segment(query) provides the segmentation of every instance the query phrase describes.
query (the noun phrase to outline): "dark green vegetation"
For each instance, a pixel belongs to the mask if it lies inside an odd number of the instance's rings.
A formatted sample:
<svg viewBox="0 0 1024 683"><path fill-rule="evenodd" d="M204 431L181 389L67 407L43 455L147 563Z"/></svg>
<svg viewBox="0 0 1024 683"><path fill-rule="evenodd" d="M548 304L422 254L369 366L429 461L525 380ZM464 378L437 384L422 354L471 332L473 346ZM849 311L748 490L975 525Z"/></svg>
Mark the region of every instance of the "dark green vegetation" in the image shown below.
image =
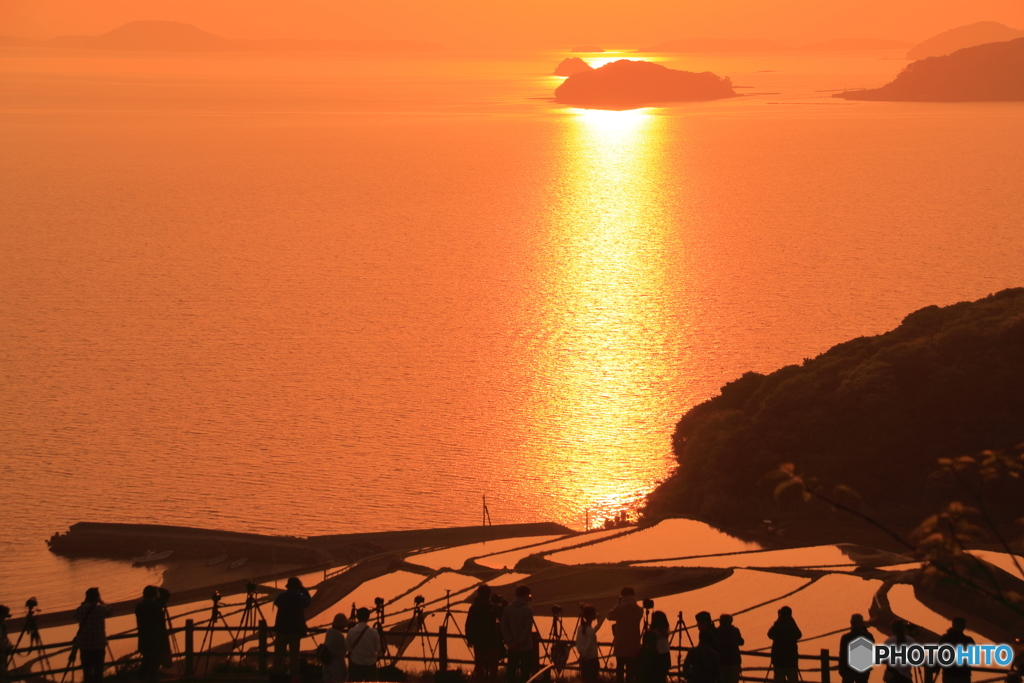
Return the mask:
<svg viewBox="0 0 1024 683"><path fill-rule="evenodd" d="M752 528L765 518L776 518L781 512L765 475L787 462L829 486L844 484L858 493L862 510L892 528L906 532L950 500L966 499L962 486L939 471L937 459L975 454L986 449L1013 449L1024 441L1024 288L1006 290L980 300L944 307L930 306L908 315L897 329L878 336L853 339L799 365L787 366L766 376L750 372L722 387L721 394L691 409L679 421L673 438L679 469L650 495L645 514L651 518L675 513L696 516L718 524ZM1010 486L996 481L985 492L986 504L996 519L1010 520L1020 516L1024 502ZM827 507L809 505L788 514L811 516L831 515Z"/></svg>
<svg viewBox="0 0 1024 683"><path fill-rule="evenodd" d="M965 48L944 56L930 57L911 63L891 82L877 89L849 91L836 94L832 97L857 100L944 102L983 101L1024 101L1024 37L1012 41L992 43Z"/></svg>

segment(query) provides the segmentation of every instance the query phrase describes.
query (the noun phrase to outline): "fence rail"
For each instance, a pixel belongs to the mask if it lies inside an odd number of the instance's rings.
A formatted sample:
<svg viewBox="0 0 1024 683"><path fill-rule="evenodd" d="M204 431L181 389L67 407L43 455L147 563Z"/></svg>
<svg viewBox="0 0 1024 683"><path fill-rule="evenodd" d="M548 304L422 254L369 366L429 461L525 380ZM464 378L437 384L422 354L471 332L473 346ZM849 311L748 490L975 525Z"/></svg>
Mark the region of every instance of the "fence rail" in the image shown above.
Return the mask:
<svg viewBox="0 0 1024 683"><path fill-rule="evenodd" d="M169 628L168 633L174 644L179 634L183 636L183 646L171 654L173 668L181 679L201 678L210 675L210 662L214 659L229 661L233 659L264 676L269 674L271 630L263 619L249 630L224 626L199 625L192 619L187 619L184 626ZM453 667L472 666L474 660L450 656L449 641L466 641L461 633L451 634L443 625L438 631L412 630L405 633L382 631L386 648L379 661L385 664L416 663L424 670L447 671ZM0 657L0 683L31 680L70 683L81 666L75 664L75 646L73 641L52 644L41 644L15 648L5 657ZM837 672L839 658L823 648L816 654L801 654L799 671L801 683L833 683L833 672ZM539 638L538 668L549 664L559 676L564 671L578 671L578 661L567 662L560 668L554 663L553 652L555 643L572 643L567 638ZM750 658L769 660L770 653L762 651L740 651L748 659L739 680L763 683L771 676L772 668L768 660L764 666L751 665ZM682 660L691 647L672 643L669 681L682 682ZM104 668L118 672L134 668L142 660L137 651L123 657L104 662ZM213 639L205 650L195 647L197 631L203 634L222 632L231 636L229 641L214 646ZM600 670L605 673L614 672L610 643L599 643L600 661ZM1001 680L1009 670L972 666L974 672L995 674L976 683ZM915 683L932 683L937 678L935 670L922 667L916 670ZM68 654L68 666L53 668L49 659ZM407 650L416 640L420 640L422 656L408 655ZM14 668L9 667L15 656L38 655ZM134 639L138 634L130 632L108 636L108 640ZM325 628L310 628L309 633L315 646L317 637L325 632ZM315 650L303 650L302 655L308 659L315 657ZM472 652L466 642L466 652Z"/></svg>

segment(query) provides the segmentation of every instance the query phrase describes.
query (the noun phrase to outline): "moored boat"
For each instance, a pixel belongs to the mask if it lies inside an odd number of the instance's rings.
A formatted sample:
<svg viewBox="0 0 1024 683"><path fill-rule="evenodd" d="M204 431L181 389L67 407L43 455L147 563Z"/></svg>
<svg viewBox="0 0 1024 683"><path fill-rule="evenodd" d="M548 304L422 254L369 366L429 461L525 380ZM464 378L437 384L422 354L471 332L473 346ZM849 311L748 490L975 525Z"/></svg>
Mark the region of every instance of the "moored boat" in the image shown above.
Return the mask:
<svg viewBox="0 0 1024 683"><path fill-rule="evenodd" d="M158 552L152 550L148 550L144 555L132 558L133 565L142 565L149 564L166 559L172 555L173 550L169 550Z"/></svg>
<svg viewBox="0 0 1024 683"><path fill-rule="evenodd" d="M207 566L213 566L219 564L223 562L227 559L228 555L227 553L222 553L206 561Z"/></svg>

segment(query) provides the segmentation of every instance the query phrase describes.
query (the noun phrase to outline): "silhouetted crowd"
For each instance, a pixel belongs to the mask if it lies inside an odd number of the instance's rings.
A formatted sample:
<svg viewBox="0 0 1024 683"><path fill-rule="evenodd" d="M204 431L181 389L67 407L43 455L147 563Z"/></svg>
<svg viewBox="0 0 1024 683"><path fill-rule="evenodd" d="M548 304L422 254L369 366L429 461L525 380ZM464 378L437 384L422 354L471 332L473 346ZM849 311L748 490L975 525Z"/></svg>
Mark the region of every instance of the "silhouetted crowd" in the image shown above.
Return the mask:
<svg viewBox="0 0 1024 683"><path fill-rule="evenodd" d="M500 683L499 665L505 660L504 683L526 683L539 674L542 639L535 622L530 587L516 586L511 604L484 583L477 588L465 621L465 636L474 653L473 683ZM667 683L672 668L672 629L665 612L653 610L653 600L638 602L634 589L625 586L604 619L611 623L615 683ZM383 627L383 599L376 599L376 610L354 607L350 616L336 614L315 654L321 663L324 683L374 681L382 678L377 661L386 650ZM680 614L674 636L688 639L675 645L686 653L678 674L688 683L737 683L741 680L743 635L730 614L721 614L716 622L708 611L695 614L696 640ZM292 576L275 599L273 681L297 683L302 675L300 644L309 634L304 612L311 603L311 595L299 579ZM167 608L170 593L162 588L147 585L135 609L141 681L156 683L161 669L172 665ZM553 607L554 623L548 651L551 666L561 671L568 663L570 647L575 646L581 682L597 683L602 669L597 637L599 614L593 605L582 604L572 640L561 628L561 607ZM71 657L80 656L84 683L98 683L103 677L107 639L104 622L114 613L100 598L99 588L90 588L74 614L78 624ZM803 635L789 606L782 606L767 634L772 643L767 675L777 683L800 683L799 643ZM840 637L838 673L843 683L868 683L870 671L859 672L849 663L849 644L859 638L876 642L862 615L852 614L849 630ZM955 618L938 643L974 645L964 618ZM916 627L898 619L890 627L892 634L883 644L915 645ZM893 664L884 670L883 683L914 683L910 664ZM0 604L0 656L9 663L13 647L6 627L10 609ZM943 683L971 683L971 666L953 666L942 669ZM422 597L417 596L412 623L415 634L423 626ZM1022 683L1018 640L1018 655L1006 679L1008 683ZM369 624L374 610L378 616L377 624ZM7 666L0 667L0 678L6 678Z"/></svg>
<svg viewBox="0 0 1024 683"><path fill-rule="evenodd" d="M466 637L474 651L473 683L498 683L501 658L506 657L505 683L524 683L539 671L541 637L536 627L530 603L532 595L528 586L518 586L513 603L508 604L487 585L479 586L466 619ZM653 610L653 601L638 602L634 589L626 586L604 618L612 624L612 654L615 659L615 683L666 683L672 670L671 627L665 612ZM741 680L743 635L730 614L721 614L716 622L708 611L695 614L696 641L681 617L676 634L689 640L680 644L686 652L679 674L688 683L737 683ZM800 656L798 642L804 637L789 606L781 606L767 635L771 642L768 671L761 681L770 677L777 683L800 683ZM581 604L575 635L580 680L584 683L598 683L601 668L597 637L598 613L593 605ZM842 683L868 683L870 672L857 672L848 662L848 644L859 637L876 642L862 615L853 614L849 630L840 637L838 670ZM974 640L965 633L966 619L956 618L939 643L974 644ZM913 626L899 619L890 625L893 634L884 644L913 644ZM884 683L913 683L910 666L891 666L884 671ZM968 666L943 668L943 683L971 683L971 670ZM568 658L557 639L549 644L552 666L562 668ZM1008 683L1021 683L1020 655L1006 678Z"/></svg>

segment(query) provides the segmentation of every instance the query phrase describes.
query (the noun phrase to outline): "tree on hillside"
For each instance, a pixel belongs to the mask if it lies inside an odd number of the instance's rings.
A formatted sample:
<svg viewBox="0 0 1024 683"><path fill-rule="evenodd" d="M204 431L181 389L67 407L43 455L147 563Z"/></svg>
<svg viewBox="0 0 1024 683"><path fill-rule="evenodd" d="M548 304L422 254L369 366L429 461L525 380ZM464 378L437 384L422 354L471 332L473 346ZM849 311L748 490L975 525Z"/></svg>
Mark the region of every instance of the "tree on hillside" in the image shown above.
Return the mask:
<svg viewBox="0 0 1024 683"><path fill-rule="evenodd" d="M791 463L783 464L765 479L775 481L774 496L782 505L790 507L819 501L853 516L885 533L922 563L922 580L929 585L949 585L965 590L979 598L997 601L1024 619L1024 594L1006 586L989 564L969 551L980 544L994 542L1012 559L1015 577L1024 581L1024 567L1018 557L1024 538L1013 539L1009 534L1012 529L1017 536L1024 525L1024 443L1014 453L986 450L978 455L939 459L940 468L934 478L950 481L969 502L953 501L922 521L907 538L862 510L856 492L842 484L829 491L814 477L801 476ZM1012 490L1019 504L1015 518L1005 518L991 510L987 495L992 487Z"/></svg>
<svg viewBox="0 0 1024 683"><path fill-rule="evenodd" d="M680 419L672 439L679 467L648 497L644 517L688 514L720 525L752 529L777 510L775 500L757 484L758 475L788 461L826 481L842 482L860 495L863 509L882 524L906 537L919 520L961 498L955 477L931 475L937 457L951 460L987 449L1011 453L1024 439L1024 288L1005 290L982 299L944 307L930 306L909 314L895 330L873 337L862 337L839 344L819 356L765 375L749 372L722 387L720 395L692 408ZM1006 484L1007 475L986 484L985 511L992 519L1011 519L1021 504L1020 491ZM893 482L899 482L898 494L893 496Z"/></svg>

